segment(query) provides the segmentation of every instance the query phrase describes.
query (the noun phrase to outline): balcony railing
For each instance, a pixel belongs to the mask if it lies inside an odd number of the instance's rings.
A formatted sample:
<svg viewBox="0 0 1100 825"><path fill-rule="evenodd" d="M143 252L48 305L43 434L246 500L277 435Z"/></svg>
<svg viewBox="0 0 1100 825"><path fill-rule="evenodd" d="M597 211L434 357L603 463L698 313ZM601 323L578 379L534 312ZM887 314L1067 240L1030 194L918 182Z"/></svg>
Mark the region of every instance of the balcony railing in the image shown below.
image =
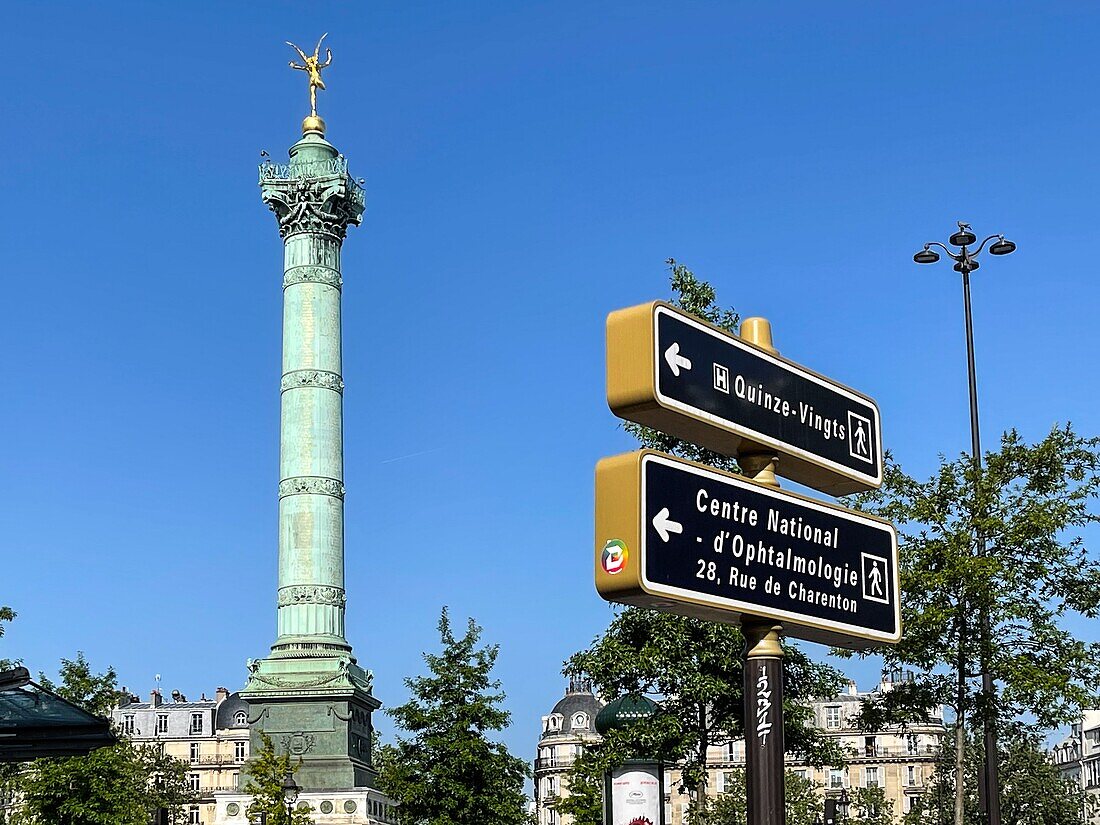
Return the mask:
<svg viewBox="0 0 1100 825"><path fill-rule="evenodd" d="M535 760L535 769L540 770L545 769L570 767L575 761L575 757L570 756L564 757L557 757L539 758Z"/></svg>
<svg viewBox="0 0 1100 825"><path fill-rule="evenodd" d="M889 747L885 746L878 746L870 747L864 746L850 747L846 749L850 758L856 760L875 759L924 760L935 757L939 751L932 744L918 749L911 749L906 746ZM719 757L708 757L708 765L723 765L730 764L737 765L744 764L745 760L743 753L739 752L732 754L727 753ZM798 764L805 762L805 756L800 754L787 753L785 758L787 763Z"/></svg>
<svg viewBox="0 0 1100 825"><path fill-rule="evenodd" d="M206 765L222 765L241 764L245 761L244 757L238 758L230 754L204 754L189 760L191 764Z"/></svg>

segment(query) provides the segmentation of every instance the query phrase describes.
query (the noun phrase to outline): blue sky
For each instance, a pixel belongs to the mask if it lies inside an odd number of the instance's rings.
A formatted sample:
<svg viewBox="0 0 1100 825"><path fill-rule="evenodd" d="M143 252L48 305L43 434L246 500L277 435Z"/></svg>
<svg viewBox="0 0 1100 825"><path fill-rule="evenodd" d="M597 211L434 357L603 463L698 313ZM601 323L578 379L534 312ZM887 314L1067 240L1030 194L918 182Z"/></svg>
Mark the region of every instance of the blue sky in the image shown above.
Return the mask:
<svg viewBox="0 0 1100 825"><path fill-rule="evenodd" d="M191 696L244 685L246 658L263 656L274 636L281 247L273 218L260 203L255 170L261 148L283 158L308 110L304 76L288 69L286 39L309 45L326 29L335 55L319 105L333 141L367 182L368 212L344 245L348 634L387 706L405 700L403 677L420 672L442 604L478 620L501 650L498 668L514 718L507 743L531 758L540 720L564 690L560 662L604 629L612 611L594 592L591 567L593 468L598 458L632 448L603 401L603 323L610 310L669 295L664 260L675 256L717 287L722 303L771 319L782 353L878 399L887 447L916 475L969 445L960 283L948 266L917 267L910 258L925 240L945 239L958 218L1017 240L1017 255L987 260L973 283L982 419L987 444L1010 425L1034 439L1068 418L1085 434L1100 434L1094 356L1100 348L1095 252L1100 11L1090 3L580 3L556 2L186 3L21 4L8 10L2 36L12 66L6 86L7 146L0 203L6 297L0 344L9 374L0 415L1 602L19 611L0 652L47 671L79 649L140 694L161 683ZM877 676L873 663L845 664L866 689Z"/></svg>

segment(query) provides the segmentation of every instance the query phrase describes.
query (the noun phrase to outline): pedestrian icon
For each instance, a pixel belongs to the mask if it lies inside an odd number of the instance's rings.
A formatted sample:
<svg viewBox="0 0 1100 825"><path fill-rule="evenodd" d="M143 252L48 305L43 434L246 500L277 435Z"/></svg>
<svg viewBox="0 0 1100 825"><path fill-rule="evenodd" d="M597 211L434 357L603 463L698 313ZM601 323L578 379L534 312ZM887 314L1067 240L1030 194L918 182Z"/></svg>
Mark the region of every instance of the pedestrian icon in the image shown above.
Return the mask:
<svg viewBox="0 0 1100 825"><path fill-rule="evenodd" d="M887 582L888 566L886 558L866 553L861 553L862 565L862 586L864 599L889 605L889 595L890 589Z"/></svg>
<svg viewBox="0 0 1100 825"><path fill-rule="evenodd" d="M872 453L872 438L871 421L867 418L849 410L848 415L848 432L849 450L850 456L874 464Z"/></svg>

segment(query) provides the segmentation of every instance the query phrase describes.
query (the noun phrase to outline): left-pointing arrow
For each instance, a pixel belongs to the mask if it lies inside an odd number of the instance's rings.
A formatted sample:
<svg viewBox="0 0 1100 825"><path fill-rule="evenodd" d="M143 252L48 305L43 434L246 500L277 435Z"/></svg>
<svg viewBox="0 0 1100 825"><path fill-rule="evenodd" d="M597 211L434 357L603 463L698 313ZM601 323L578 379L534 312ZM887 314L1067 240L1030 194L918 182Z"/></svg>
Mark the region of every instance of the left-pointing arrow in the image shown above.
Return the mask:
<svg viewBox="0 0 1100 825"><path fill-rule="evenodd" d="M692 364L691 360L679 354L679 346L678 342L673 342L665 351L664 356L674 376L678 378L681 369L692 370Z"/></svg>
<svg viewBox="0 0 1100 825"><path fill-rule="evenodd" d="M659 513L653 518L652 523L663 541L668 542L671 534L679 534L683 532L682 524L670 519L670 512L667 507L661 509Z"/></svg>

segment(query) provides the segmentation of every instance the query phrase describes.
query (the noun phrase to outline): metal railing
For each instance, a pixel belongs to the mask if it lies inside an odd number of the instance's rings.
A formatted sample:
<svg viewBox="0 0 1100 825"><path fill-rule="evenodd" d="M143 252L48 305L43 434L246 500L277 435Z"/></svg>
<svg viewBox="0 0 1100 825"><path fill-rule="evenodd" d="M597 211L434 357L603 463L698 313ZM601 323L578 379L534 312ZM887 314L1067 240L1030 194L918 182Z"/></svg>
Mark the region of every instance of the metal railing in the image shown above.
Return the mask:
<svg viewBox="0 0 1100 825"><path fill-rule="evenodd" d="M336 157L328 160L301 162L292 162L284 164L276 164L267 160L259 165L259 178L261 182L268 180L283 180L303 178L313 178L348 174L348 159L341 154Z"/></svg>
<svg viewBox="0 0 1100 825"><path fill-rule="evenodd" d="M574 762L576 757L570 756L558 757L539 758L535 760L535 770L554 768L570 767Z"/></svg>

